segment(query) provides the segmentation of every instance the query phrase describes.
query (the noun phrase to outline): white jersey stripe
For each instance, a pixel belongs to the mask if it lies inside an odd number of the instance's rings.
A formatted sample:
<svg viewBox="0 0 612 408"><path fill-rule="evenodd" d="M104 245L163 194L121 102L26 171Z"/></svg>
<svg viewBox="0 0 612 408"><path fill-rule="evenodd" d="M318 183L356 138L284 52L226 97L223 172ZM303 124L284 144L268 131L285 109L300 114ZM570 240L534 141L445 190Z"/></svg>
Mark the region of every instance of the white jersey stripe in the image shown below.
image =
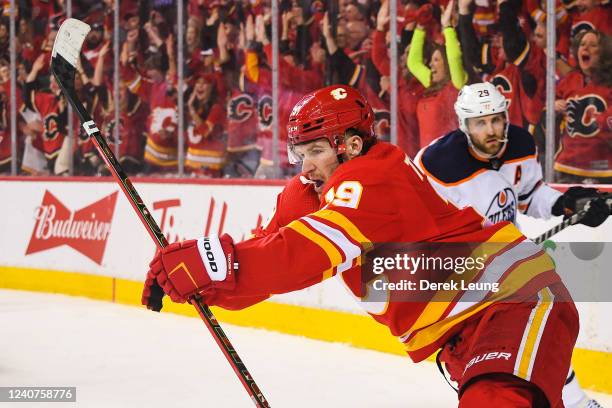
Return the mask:
<svg viewBox="0 0 612 408"><path fill-rule="evenodd" d="M302 220L308 223L313 228L326 238L331 241L344 253L345 261L337 267L337 272L341 273L351 268L353 260L361 255L361 249L350 241L341 231L308 217L303 217Z"/></svg>
<svg viewBox="0 0 612 408"><path fill-rule="evenodd" d="M504 273L517 262L528 258L538 253L541 249L537 245L528 241L524 241L498 256L486 267L484 272L480 278L474 282L483 283L490 283L499 282ZM464 293L450 312L449 317L456 315L479 303L486 297L489 292L488 290L471 290Z"/></svg>

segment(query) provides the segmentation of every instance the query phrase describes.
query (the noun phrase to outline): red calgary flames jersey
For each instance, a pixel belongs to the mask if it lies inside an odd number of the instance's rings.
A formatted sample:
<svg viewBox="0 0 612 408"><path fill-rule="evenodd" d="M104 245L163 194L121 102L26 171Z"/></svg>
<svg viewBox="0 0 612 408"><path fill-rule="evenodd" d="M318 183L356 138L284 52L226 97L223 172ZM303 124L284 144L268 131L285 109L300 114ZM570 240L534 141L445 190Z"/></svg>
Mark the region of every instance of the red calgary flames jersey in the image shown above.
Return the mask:
<svg viewBox="0 0 612 408"><path fill-rule="evenodd" d="M50 93L36 92L31 92L32 105L36 111L40 114L43 124L43 131L40 137L42 141L43 151L46 157L50 159L57 157L65 136L64 132L65 130L60 119L60 105L59 98Z"/></svg>
<svg viewBox="0 0 612 408"><path fill-rule="evenodd" d="M557 98L565 100L567 104L565 115L565 131L562 137L559 150L555 158L554 168L561 172L586 177L612 177L612 157L610 146L612 139L612 133L608 126L603 126L598 120L609 108L612 104L612 89L608 87L591 82L587 83L581 73L577 71L573 71L560 82L557 88Z"/></svg>
<svg viewBox="0 0 612 408"><path fill-rule="evenodd" d="M208 112L203 112L205 116L199 125L191 124L187 130L187 146L186 165L188 169L192 171L221 170L225 161L225 152L226 146L223 135L226 121L225 111L221 103L216 103L211 106Z"/></svg>
<svg viewBox="0 0 612 408"><path fill-rule="evenodd" d="M323 192L320 204L316 205L317 196L311 186L294 177L279 197L276 215L260 236L235 244L236 259L239 263L236 286L227 299L221 290L208 300L208 304L231 308L243 307L274 294L283 293L307 287L336 275L374 319L388 327L392 335L399 336L412 360L420 361L432 354L459 330L462 322L480 312L491 304L518 292L530 294L559 279L548 256L539 248L525 257L517 243L525 239L511 223L501 223L485 229L481 226L484 220L471 208L460 210L438 196L424 176L398 147L380 141L365 155L342 164L334 173ZM473 242L496 242L499 250L491 256L498 260L473 277L477 280L495 272L501 289L480 301L469 302L461 301L465 291L458 290L451 299L445 300L450 291L435 291L415 301L393 301L389 295L373 303L362 284L362 255L377 243L401 242L406 243L424 241Z"/></svg>
<svg viewBox="0 0 612 408"><path fill-rule="evenodd" d="M522 71L530 75L535 79L541 78L545 76L545 56L542 50L530 43L526 43L525 48L516 60L507 64L505 68L496 74L491 81L510 103L508 109L510 122L526 129L533 133L531 127L535 125L540 121L544 104L544 94L545 88L540 81L535 84L530 94L525 88L521 79Z"/></svg>

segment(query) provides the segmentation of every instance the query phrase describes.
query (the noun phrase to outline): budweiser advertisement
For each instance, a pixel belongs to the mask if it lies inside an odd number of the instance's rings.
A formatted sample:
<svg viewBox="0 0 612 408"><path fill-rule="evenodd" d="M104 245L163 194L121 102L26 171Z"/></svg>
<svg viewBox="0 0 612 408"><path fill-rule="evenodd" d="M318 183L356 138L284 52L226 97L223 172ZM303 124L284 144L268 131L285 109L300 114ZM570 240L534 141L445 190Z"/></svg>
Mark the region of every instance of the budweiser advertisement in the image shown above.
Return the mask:
<svg viewBox="0 0 612 408"><path fill-rule="evenodd" d="M35 223L30 241L25 253L26 255L37 252L51 249L63 245L67 245L97 263L101 264L111 227L117 198L117 191L81 209L74 211L70 210L56 197L50 191L45 191L41 205L35 208Z"/></svg>
<svg viewBox="0 0 612 408"><path fill-rule="evenodd" d="M6 214L3 223L7 227L0 229L0 265L78 272L143 281L150 259L157 248L125 196L112 181L59 181L18 181L0 180L5 199L0 201L0 209ZM170 243L213 233L229 233L237 240L248 238L251 231L263 223L273 210L278 192L282 189L282 185L183 184L136 182L135 186Z"/></svg>

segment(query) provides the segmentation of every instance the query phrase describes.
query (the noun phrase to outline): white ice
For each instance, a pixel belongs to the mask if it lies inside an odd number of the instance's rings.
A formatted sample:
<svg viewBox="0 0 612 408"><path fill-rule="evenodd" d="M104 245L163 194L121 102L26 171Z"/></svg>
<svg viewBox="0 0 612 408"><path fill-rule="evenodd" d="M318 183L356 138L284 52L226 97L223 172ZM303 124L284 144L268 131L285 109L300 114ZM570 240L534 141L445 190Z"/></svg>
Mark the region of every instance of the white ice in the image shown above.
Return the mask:
<svg viewBox="0 0 612 408"><path fill-rule="evenodd" d="M53 403L51 407L249 407L253 405L200 319L168 314L159 314L133 307L68 296L7 290L0 290L0 386L77 386L77 403ZM434 363L413 364L408 358L260 330L232 326L225 324L224 328L272 407L456 407L456 395L445 382ZM606 406L612 406L612 396L592 393ZM46 403L16 403L16 407L47 407ZM0 407L10 406L0 402Z"/></svg>

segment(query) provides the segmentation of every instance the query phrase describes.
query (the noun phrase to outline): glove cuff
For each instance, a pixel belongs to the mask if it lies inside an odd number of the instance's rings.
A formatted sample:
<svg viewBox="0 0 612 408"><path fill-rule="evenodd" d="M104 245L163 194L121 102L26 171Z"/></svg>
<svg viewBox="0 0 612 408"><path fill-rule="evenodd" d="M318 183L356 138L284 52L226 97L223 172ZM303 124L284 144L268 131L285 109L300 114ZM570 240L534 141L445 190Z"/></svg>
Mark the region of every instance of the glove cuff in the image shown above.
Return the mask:
<svg viewBox="0 0 612 408"><path fill-rule="evenodd" d="M197 240L197 248L200 254L201 259L205 266L205 269L209 276L211 281L223 281L226 279L228 272L228 267L227 260L218 236L212 233L209 237L202 237Z"/></svg>
<svg viewBox="0 0 612 408"><path fill-rule="evenodd" d="M557 199L553 205L551 211L552 216L557 216L564 215L564 196L562 195L557 198Z"/></svg>

